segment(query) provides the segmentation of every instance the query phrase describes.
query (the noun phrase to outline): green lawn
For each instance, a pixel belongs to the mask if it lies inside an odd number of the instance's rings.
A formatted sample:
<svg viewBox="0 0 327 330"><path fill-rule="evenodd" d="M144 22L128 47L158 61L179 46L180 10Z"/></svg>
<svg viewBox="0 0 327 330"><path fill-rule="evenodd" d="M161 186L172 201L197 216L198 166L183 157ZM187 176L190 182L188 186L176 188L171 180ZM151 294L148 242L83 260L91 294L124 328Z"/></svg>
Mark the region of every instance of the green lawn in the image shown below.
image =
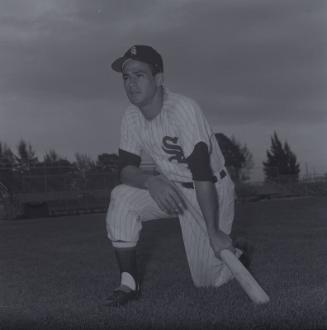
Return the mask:
<svg viewBox="0 0 327 330"><path fill-rule="evenodd" d="M103 214L27 220L0 221L0 329L83 329L149 328L168 329L172 328L225 329L327 329L327 198L305 198L266 201L262 202L238 204L233 236L243 236L256 247L253 256L252 273L270 296L271 302L264 306L254 306L235 280L218 289L197 289L193 287L186 260L178 222L174 219L155 221L145 224L140 243L139 254L144 275L143 296L141 300L121 309L111 309L104 305L105 298L117 284L119 278L111 245L106 238Z"/></svg>

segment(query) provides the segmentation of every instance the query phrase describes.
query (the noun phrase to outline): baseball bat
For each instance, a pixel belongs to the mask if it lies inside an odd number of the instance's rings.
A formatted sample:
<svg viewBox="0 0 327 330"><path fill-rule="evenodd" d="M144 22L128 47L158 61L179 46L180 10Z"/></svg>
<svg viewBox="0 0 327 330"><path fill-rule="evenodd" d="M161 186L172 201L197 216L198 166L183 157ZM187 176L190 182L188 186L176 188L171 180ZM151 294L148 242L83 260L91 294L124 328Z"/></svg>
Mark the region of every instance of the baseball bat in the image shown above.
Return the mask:
<svg viewBox="0 0 327 330"><path fill-rule="evenodd" d="M258 283L251 274L238 259L230 250L225 249L220 252L220 256L221 258L231 271L234 276L243 289L252 301L257 304L264 304L269 302L269 297L267 294Z"/></svg>
<svg viewBox="0 0 327 330"><path fill-rule="evenodd" d="M269 297L266 293L246 268L230 250L225 249L221 251L220 256L223 261L231 271L233 275L245 292L254 303L259 304L264 304L269 302ZM187 209L192 215L198 223L200 227L204 230L204 221L199 213L190 202L184 194L184 199L186 203Z"/></svg>

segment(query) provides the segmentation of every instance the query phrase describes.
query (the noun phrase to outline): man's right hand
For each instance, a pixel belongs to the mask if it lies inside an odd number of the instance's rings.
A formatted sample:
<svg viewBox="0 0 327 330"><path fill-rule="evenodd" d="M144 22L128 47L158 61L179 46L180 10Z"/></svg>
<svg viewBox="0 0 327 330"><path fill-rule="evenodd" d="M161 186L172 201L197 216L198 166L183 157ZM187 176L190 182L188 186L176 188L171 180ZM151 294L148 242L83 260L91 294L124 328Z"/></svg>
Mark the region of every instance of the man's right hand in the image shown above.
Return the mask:
<svg viewBox="0 0 327 330"><path fill-rule="evenodd" d="M149 192L151 196L157 204L161 210L168 214L174 215L178 214L182 214L186 208L186 204L183 197L174 183L168 180L165 176L161 175L152 176L147 179L145 185Z"/></svg>
<svg viewBox="0 0 327 330"><path fill-rule="evenodd" d="M233 252L234 252L234 249L232 241L230 237L226 234L220 230L216 230L209 234L210 244L213 250L216 257L220 259L220 252L225 249L227 249Z"/></svg>

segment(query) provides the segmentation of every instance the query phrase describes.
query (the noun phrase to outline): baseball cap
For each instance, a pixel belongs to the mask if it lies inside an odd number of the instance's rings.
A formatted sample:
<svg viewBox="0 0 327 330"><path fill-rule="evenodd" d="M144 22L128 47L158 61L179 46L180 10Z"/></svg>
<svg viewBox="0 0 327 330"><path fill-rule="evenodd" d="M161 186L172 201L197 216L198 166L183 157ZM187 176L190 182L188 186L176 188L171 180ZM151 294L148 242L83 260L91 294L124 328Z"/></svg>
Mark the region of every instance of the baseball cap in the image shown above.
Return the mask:
<svg viewBox="0 0 327 330"><path fill-rule="evenodd" d="M124 55L118 58L111 64L111 68L115 71L122 73L123 65L128 59L132 59L152 65L157 72L163 72L163 61L161 55L153 48L149 46L145 45L134 45L126 51Z"/></svg>

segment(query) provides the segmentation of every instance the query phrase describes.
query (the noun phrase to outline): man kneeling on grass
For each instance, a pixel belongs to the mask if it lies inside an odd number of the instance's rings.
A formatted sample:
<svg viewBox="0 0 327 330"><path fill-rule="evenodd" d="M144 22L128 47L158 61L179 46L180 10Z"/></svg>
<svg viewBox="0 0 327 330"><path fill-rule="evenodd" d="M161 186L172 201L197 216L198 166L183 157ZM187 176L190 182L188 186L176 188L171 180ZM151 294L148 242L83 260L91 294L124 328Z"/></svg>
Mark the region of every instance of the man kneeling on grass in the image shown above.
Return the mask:
<svg viewBox="0 0 327 330"><path fill-rule="evenodd" d="M220 251L228 248L245 261L248 256L233 244L229 236L231 231L234 215L234 185L225 167L225 161L216 139L199 105L192 99L172 92L164 86L163 63L161 55L150 46L136 45L128 49L124 55L112 62L112 69L121 73L126 94L131 104L127 109L122 119L119 153L121 184L113 189L110 203L106 218L108 236L114 248L121 275L121 282L107 301L110 306L120 306L140 297L140 282L137 274L136 249L143 221L178 216L180 223L188 262L193 282L196 287L208 286L219 287L234 277L219 257ZM139 167L143 150L151 156L160 172L160 175L151 175L143 172ZM186 200L203 216L204 230L187 208Z"/></svg>

